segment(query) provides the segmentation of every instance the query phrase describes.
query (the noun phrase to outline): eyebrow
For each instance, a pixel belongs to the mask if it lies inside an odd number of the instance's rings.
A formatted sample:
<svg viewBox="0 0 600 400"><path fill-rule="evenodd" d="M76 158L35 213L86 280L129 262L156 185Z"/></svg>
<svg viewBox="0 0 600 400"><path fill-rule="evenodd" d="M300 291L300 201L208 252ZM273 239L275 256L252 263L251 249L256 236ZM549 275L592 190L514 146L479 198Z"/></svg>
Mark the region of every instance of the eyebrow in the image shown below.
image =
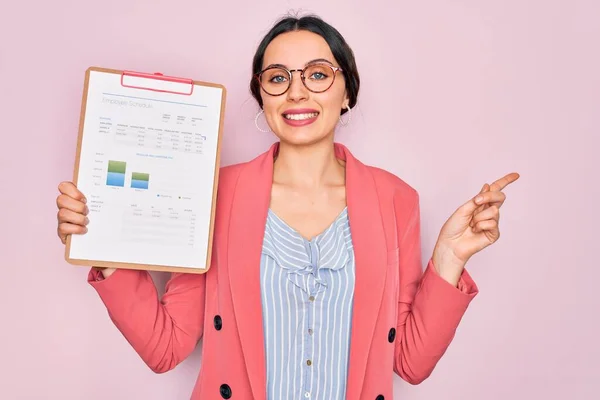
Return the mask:
<svg viewBox="0 0 600 400"><path fill-rule="evenodd" d="M332 62L327 59L323 58L316 58L318 59L314 59L307 62L304 66L314 63L323 62L327 63L331 65L335 65ZM265 68L278 67L287 68L287 66L283 64L275 63L276 64L271 64L265 67Z"/></svg>

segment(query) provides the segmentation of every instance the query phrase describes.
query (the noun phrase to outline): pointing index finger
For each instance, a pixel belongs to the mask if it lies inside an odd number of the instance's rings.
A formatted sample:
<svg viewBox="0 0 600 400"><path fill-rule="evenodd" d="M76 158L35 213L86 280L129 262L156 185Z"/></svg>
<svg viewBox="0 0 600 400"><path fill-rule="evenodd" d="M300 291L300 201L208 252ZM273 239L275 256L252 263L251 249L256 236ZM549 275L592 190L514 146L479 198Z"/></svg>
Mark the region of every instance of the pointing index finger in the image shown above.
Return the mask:
<svg viewBox="0 0 600 400"><path fill-rule="evenodd" d="M492 191L496 191L504 189L506 186L512 183L517 180L520 176L518 173L510 173L497 180L490 186L490 190Z"/></svg>

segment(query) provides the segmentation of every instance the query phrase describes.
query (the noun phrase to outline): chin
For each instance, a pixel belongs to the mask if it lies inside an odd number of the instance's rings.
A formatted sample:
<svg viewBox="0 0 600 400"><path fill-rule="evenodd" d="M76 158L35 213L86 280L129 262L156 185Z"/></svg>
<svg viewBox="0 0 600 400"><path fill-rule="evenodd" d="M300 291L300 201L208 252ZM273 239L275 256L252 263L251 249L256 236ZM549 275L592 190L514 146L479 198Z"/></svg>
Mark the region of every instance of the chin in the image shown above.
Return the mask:
<svg viewBox="0 0 600 400"><path fill-rule="evenodd" d="M281 142L293 146L308 146L313 145L327 141L331 141L337 119L330 124L328 118L324 118L321 110L310 108L290 108L279 114L272 115L271 119L276 125L275 134Z"/></svg>
<svg viewBox="0 0 600 400"><path fill-rule="evenodd" d="M301 132L295 133L286 132L283 134L278 136L281 142L291 145L296 146L308 146L323 142L329 140L329 135L317 134L313 132L299 133Z"/></svg>

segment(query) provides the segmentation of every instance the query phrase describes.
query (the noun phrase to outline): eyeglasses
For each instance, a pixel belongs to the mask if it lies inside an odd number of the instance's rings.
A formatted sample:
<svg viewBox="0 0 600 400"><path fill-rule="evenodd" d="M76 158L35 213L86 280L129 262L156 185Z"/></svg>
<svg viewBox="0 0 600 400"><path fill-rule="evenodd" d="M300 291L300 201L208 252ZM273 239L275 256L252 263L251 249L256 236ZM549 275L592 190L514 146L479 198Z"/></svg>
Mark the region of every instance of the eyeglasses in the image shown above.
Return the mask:
<svg viewBox="0 0 600 400"><path fill-rule="evenodd" d="M308 64L305 68L291 70L279 65L270 66L255 75L264 91L270 95L275 96L283 95L289 88L292 82L293 72L300 72L301 81L308 90L315 93L322 93L329 89L333 84L335 80L336 73L342 69L323 62L319 62Z"/></svg>

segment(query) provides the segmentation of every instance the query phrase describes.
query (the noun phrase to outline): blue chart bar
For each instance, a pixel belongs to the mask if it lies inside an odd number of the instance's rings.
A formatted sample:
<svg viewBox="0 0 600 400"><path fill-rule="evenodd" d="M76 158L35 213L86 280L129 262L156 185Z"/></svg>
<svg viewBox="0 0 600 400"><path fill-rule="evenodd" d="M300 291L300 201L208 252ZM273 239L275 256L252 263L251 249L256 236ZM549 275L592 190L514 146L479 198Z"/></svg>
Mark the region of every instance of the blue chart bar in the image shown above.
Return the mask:
<svg viewBox="0 0 600 400"><path fill-rule="evenodd" d="M117 186L124 187L125 178L125 174L123 173L108 172L106 184L110 186Z"/></svg>
<svg viewBox="0 0 600 400"><path fill-rule="evenodd" d="M146 180L132 180L131 182L131 186L132 188L141 189L148 189L148 183L150 183Z"/></svg>

